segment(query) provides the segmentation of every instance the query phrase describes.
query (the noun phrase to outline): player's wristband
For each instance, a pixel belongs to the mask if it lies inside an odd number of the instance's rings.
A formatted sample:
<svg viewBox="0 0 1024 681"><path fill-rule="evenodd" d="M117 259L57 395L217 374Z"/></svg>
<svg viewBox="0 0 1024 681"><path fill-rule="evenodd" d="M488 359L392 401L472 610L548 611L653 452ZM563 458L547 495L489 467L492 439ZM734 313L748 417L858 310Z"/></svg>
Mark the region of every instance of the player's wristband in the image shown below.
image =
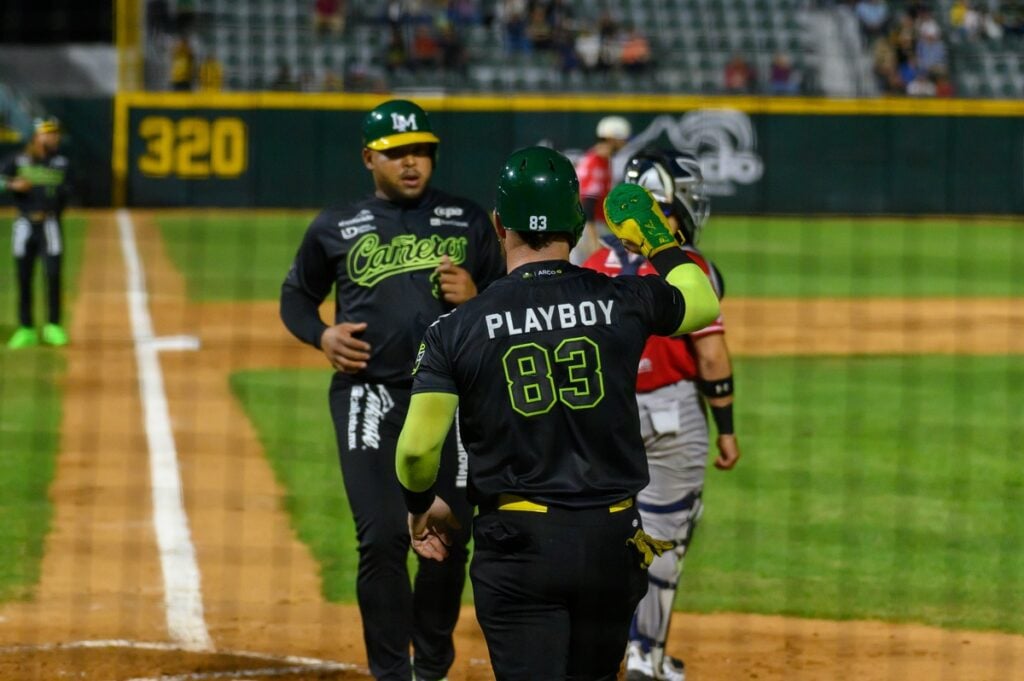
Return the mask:
<svg viewBox="0 0 1024 681"><path fill-rule="evenodd" d="M734 434L733 414L733 408L732 403L724 406L711 406L712 415L719 435L730 435Z"/></svg>
<svg viewBox="0 0 1024 681"><path fill-rule="evenodd" d="M726 397L732 395L734 391L733 379L732 375L725 378L713 380L698 380L698 387L701 394L708 398Z"/></svg>
<svg viewBox="0 0 1024 681"><path fill-rule="evenodd" d="M663 247L649 257L650 263L662 277L666 277L675 267L686 264L695 264L687 252L679 248L677 244L673 243Z"/></svg>
<svg viewBox="0 0 1024 681"><path fill-rule="evenodd" d="M426 512L431 506L436 496L433 486L421 492L415 492L408 489L403 485L401 486L407 510L411 513L417 515Z"/></svg>

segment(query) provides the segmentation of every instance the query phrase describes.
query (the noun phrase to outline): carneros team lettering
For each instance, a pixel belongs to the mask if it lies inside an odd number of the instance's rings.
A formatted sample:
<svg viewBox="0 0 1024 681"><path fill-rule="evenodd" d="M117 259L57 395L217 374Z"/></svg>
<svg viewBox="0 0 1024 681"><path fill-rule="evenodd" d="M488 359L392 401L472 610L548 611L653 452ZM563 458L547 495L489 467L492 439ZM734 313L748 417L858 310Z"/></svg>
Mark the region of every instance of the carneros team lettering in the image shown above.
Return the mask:
<svg viewBox="0 0 1024 681"><path fill-rule="evenodd" d="M535 307L488 314L484 318L489 338L512 336L534 332L568 329L583 326L612 325L613 300L596 300Z"/></svg>

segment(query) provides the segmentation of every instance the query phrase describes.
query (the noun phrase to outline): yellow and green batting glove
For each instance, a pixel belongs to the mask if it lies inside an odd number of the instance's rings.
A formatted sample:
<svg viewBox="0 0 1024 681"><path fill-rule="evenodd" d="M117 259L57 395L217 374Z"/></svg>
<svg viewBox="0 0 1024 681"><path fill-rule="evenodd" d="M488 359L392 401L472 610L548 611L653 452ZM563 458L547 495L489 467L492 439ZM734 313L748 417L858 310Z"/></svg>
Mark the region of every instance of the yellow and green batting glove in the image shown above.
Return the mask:
<svg viewBox="0 0 1024 681"><path fill-rule="evenodd" d="M675 234L658 204L649 191L640 185L622 183L613 188L604 200L604 209L609 228L615 236L628 246L632 245L643 255L648 258L656 253L669 248L676 247L682 243L681 234Z"/></svg>

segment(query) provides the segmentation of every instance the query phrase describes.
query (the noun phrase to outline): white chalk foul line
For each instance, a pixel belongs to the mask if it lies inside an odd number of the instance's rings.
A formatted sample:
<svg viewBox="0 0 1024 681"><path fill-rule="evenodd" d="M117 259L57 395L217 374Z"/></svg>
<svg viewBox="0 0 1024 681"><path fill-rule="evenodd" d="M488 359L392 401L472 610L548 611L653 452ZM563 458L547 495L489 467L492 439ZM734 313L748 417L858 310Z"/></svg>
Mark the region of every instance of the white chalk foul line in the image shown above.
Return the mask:
<svg viewBox="0 0 1024 681"><path fill-rule="evenodd" d="M212 645L204 618L199 572L183 502L179 467L161 369L158 357L159 345L155 343L142 262L137 249L133 222L127 209L118 209L117 219L127 276L126 287L148 446L153 500L153 517L164 583L164 596L168 631L173 640L188 650L210 650Z"/></svg>

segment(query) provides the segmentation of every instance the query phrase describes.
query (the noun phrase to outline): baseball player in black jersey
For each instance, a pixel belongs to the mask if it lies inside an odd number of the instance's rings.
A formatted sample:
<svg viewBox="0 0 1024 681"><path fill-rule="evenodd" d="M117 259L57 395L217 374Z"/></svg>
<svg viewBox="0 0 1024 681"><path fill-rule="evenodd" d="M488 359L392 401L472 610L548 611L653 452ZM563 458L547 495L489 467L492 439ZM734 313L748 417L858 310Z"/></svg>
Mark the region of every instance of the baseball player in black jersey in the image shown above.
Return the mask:
<svg viewBox="0 0 1024 681"><path fill-rule="evenodd" d="M613 278L569 264L568 257L584 226L577 176L569 160L549 148L533 147L512 153L501 172L495 213L496 231L506 253L508 275L466 304L437 320L427 331L418 354L411 406L397 447L396 468L405 493L413 546L421 555L442 560L458 546L451 532L462 523L452 512L437 478L443 445L458 408L460 435L469 454L469 494L480 510L473 524L475 550L471 571L478 619L484 631L497 680L614 679L621 661L633 609L647 588L644 567L668 545L643 534L633 498L649 481L634 392L639 357L649 335L688 333L716 319L719 302L702 270L681 250L648 191L636 185L620 185L609 194L605 208L614 233L649 257L661 276Z"/></svg>
<svg viewBox="0 0 1024 681"><path fill-rule="evenodd" d="M56 118L38 118L34 124L33 138L25 150L9 158L0 169L0 189L12 192L18 212L12 231L12 246L19 288L18 317L19 326L7 343L9 348L17 349L38 345L39 336L33 323L33 274L37 257L43 261L47 284L48 302L47 322L42 329L42 340L47 344L59 346L68 344L68 336L61 324L61 278L63 247L61 216L67 202L70 184L69 165L67 157L59 153L60 129Z"/></svg>
<svg viewBox="0 0 1024 681"><path fill-rule="evenodd" d="M432 681L444 678L454 658L452 639L465 579L467 531L453 538L451 564L422 560L412 589L407 568L409 544L405 509L394 469L395 446L408 408L415 352L426 328L436 317L473 297L504 272L500 249L487 214L472 202L429 187L438 140L423 109L405 100L390 100L372 110L363 121L363 162L374 179L375 194L346 207L325 209L309 226L281 292L281 318L294 336L323 351L335 369L329 398L346 492L355 519L359 548L357 591L370 670L376 679L408 681L410 677ZM466 464L453 435L445 440L437 485L451 501L455 515L467 527L472 513L465 494ZM322 322L317 307L336 286L335 325ZM415 652L411 670L410 642Z"/></svg>

